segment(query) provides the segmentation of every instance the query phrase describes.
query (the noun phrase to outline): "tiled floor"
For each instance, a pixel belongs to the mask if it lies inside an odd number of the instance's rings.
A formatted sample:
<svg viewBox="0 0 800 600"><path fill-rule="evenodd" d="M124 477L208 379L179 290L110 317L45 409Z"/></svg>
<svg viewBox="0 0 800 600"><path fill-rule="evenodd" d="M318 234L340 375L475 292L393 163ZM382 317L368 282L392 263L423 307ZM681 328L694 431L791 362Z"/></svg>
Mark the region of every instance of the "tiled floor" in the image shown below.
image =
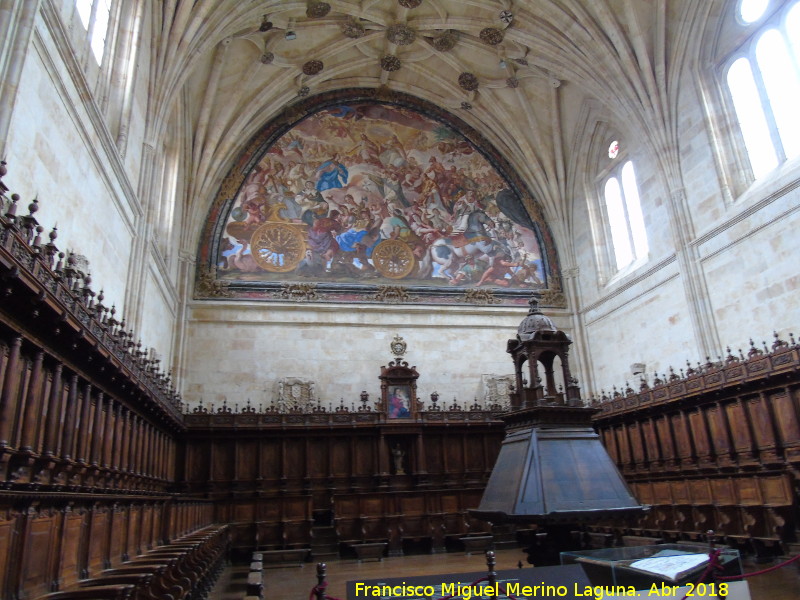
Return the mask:
<svg viewBox="0 0 800 600"><path fill-rule="evenodd" d="M351 580L366 580L384 577L408 577L428 574L482 571L486 569L485 557L479 553L468 556L458 553L431 555L418 555L385 559L381 562L374 561L359 563L354 560L331 561L327 564L328 586L326 592L329 597L346 600L345 584ZM308 600L310 591L316 583L316 567L312 562L302 567L270 568L265 570L264 598L268 600ZM795 564L749 580L751 600L800 600L800 571ZM243 600L248 566L234 566L228 568L220 577L209 599L214 600ZM516 568L518 561L525 556L519 549L497 551L497 570ZM746 573L758 570L771 565L757 565L746 559L744 563Z"/></svg>

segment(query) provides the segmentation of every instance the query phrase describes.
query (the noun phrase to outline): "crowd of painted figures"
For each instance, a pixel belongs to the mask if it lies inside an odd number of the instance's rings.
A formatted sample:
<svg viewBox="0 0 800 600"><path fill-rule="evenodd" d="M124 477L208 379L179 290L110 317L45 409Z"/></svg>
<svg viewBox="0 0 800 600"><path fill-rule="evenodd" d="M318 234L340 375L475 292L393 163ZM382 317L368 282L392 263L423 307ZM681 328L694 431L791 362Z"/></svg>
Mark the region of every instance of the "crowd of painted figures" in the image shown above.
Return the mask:
<svg viewBox="0 0 800 600"><path fill-rule="evenodd" d="M411 118L400 109L382 108L380 115L364 115L349 107L340 107L337 111L329 110L308 119L275 142L246 178L230 212L220 250L219 269L241 273L290 272L295 276L335 278L408 277L464 286L481 285L528 287L542 285L541 253L532 221L498 171L466 141L441 125L432 129L428 120L419 121L429 129L405 126ZM259 236L258 231L269 231L269 225L289 224L301 234L303 243L294 247L303 255L290 256L278 249L280 236ZM385 268L380 259L392 247ZM393 240L380 251L380 243Z"/></svg>

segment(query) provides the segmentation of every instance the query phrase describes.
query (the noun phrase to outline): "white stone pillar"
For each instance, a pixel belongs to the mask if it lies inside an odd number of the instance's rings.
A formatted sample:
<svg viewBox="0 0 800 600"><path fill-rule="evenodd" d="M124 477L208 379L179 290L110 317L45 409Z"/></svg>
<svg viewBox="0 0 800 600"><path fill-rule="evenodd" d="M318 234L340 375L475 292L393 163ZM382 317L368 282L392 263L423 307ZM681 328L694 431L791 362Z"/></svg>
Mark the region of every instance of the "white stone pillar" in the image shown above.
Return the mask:
<svg viewBox="0 0 800 600"><path fill-rule="evenodd" d="M22 72L33 31L35 18L42 0L0 0L0 62L0 157L5 157L7 139Z"/></svg>

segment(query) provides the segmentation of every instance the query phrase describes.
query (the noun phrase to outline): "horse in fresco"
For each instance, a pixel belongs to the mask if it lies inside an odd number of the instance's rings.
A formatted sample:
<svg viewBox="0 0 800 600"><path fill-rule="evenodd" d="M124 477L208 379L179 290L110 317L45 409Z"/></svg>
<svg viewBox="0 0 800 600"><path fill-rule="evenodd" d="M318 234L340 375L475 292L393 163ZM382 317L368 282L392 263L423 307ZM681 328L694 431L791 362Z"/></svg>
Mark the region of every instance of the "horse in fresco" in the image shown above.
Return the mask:
<svg viewBox="0 0 800 600"><path fill-rule="evenodd" d="M441 265L440 272L445 276L454 268L461 264L468 255L478 259L489 260L499 252L503 252L503 246L495 240L494 236L488 229L494 229L494 222L482 209L474 209L465 216L465 228L461 231L454 232L448 237L440 238L431 244L429 255L432 261Z"/></svg>

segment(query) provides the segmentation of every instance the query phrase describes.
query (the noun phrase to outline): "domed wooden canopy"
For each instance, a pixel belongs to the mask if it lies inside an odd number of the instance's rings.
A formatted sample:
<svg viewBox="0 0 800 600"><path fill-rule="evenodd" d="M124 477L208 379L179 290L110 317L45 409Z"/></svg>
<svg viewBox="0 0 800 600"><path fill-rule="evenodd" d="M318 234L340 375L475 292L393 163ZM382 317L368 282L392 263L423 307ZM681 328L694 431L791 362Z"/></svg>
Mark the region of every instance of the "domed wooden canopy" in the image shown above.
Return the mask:
<svg viewBox="0 0 800 600"><path fill-rule="evenodd" d="M533 296L529 313L521 323L516 339L509 340L507 348L514 361L518 387L512 394L512 411L501 417L506 425L506 435L479 507L469 512L477 518L493 522L571 523L596 520L613 514L641 512L644 508L634 497L592 427L591 418L596 411L582 405L576 380L570 376L567 348L573 342L538 309L538 298ZM567 388L566 396L553 391L552 365L554 356L559 356ZM542 362L546 370L547 388L544 392L536 380L536 361ZM525 361L531 363L530 387L524 387L521 371Z"/></svg>

